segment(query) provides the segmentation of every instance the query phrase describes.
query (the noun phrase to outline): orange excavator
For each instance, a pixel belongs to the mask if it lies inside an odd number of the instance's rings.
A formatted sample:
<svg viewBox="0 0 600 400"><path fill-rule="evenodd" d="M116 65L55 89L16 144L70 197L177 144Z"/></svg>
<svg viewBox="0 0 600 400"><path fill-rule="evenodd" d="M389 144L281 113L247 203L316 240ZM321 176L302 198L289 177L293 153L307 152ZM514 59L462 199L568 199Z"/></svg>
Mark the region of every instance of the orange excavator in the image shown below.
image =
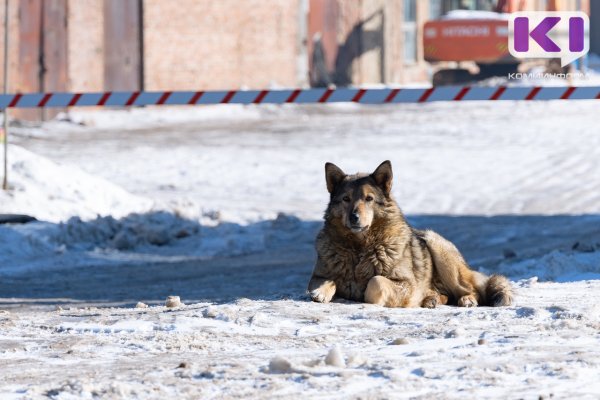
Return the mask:
<svg viewBox="0 0 600 400"><path fill-rule="evenodd" d="M486 1L469 2L478 5L469 9L461 8L459 3L457 8L448 10L446 14L439 19L426 22L423 31L423 44L425 60L435 65L437 69L433 76L433 86L462 83L485 79L495 76L504 76L517 70L521 61L511 56L508 49L508 13L531 9L528 5L526 0L500 0L498 1ZM559 0L547 1L547 11L555 11L560 9ZM475 64L478 68L478 72L460 66L464 64Z"/></svg>

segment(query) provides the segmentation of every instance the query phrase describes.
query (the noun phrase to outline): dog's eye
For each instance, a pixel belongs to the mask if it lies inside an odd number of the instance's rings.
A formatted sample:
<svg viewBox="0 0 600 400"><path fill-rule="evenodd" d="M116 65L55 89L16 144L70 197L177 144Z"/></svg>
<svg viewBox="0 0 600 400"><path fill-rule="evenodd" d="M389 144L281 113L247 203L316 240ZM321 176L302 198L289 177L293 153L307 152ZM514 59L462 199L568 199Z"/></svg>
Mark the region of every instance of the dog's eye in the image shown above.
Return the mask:
<svg viewBox="0 0 600 400"><path fill-rule="evenodd" d="M344 196L342 200L345 202L350 202L350 197L348 196Z"/></svg>
<svg viewBox="0 0 600 400"><path fill-rule="evenodd" d="M370 202L374 200L375 199L371 196L369 195L364 199L368 202Z"/></svg>

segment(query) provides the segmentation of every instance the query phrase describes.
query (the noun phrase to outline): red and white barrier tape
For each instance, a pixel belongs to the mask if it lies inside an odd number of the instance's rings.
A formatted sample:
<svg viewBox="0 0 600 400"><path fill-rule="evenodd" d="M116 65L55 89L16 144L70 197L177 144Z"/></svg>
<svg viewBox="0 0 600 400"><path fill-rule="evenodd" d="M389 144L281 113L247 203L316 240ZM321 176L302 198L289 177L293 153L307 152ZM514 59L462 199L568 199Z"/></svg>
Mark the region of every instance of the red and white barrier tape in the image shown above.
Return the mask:
<svg viewBox="0 0 600 400"><path fill-rule="evenodd" d="M357 88L249 90L213 91L117 92L89 93L40 93L0 95L0 109L9 108L32 108L45 107L98 106L114 107L156 105L197 105L220 104L274 104L297 103L327 103L350 102L365 104L406 103L420 103L440 101L529 100L571 100L600 99L600 86L564 87L509 87L447 86L445 87L400 89L392 88L361 89Z"/></svg>

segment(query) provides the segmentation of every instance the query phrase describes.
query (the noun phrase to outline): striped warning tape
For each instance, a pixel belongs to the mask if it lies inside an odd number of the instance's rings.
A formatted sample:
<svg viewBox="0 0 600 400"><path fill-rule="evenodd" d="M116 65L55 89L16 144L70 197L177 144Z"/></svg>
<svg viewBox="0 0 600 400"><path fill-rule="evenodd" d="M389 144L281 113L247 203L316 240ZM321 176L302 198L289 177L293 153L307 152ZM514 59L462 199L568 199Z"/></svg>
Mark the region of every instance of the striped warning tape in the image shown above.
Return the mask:
<svg viewBox="0 0 600 400"><path fill-rule="evenodd" d="M80 106L101 106L112 107L158 105L197 105L220 104L273 104L296 103L327 103L350 102L366 104L399 103L419 103L441 101L527 100L567 100L600 99L600 86L564 87L492 87L448 86L431 88L412 88L408 89L392 88L361 89L357 88L250 90L213 91L114 92L92 93L41 93L0 95L0 109L9 108L61 107Z"/></svg>

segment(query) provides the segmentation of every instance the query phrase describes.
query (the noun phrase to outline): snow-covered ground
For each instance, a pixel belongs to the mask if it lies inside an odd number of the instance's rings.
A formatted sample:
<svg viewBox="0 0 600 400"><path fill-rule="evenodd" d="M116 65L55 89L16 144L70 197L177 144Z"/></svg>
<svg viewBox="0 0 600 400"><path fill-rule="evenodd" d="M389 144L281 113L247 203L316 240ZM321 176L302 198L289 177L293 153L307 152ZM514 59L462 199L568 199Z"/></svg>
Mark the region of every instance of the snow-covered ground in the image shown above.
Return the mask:
<svg viewBox="0 0 600 400"><path fill-rule="evenodd" d="M274 300L241 298L224 304L195 303L176 310L158 306L143 309L107 308L83 308L50 312L10 313L0 314L1 337L0 342L3 398L172 398L351 398L415 398L419 399L510 398L570 398L593 399L598 397L600 307L588 297L600 291L600 281L572 283L537 283L533 280L519 285L516 306L500 309L443 307L438 309L386 309L369 305L348 303L314 304L299 296Z"/></svg>
<svg viewBox="0 0 600 400"><path fill-rule="evenodd" d="M435 104L374 107L353 105L264 107L222 106L188 109L136 109L129 111L79 112L38 127L24 126L12 129L10 159L12 191L0 193L0 213L27 213L42 221L23 225L0 225L0 311L0 386L2 398L153 397L217 398L323 396L329 398L478 398L599 397L600 391L593 383L599 371L600 311L597 304L600 281L600 141L596 101ZM324 305L309 303L303 292L315 257L311 246L327 201L322 164L331 160L348 172L370 171L386 158L393 162L395 177L394 195L414 225L433 228L455 242L476 269L507 274L518 288L515 306L501 309L478 309L392 310L345 302ZM161 307L167 295L179 295L187 306L177 309ZM140 300L153 306L142 309L132 308Z"/></svg>

